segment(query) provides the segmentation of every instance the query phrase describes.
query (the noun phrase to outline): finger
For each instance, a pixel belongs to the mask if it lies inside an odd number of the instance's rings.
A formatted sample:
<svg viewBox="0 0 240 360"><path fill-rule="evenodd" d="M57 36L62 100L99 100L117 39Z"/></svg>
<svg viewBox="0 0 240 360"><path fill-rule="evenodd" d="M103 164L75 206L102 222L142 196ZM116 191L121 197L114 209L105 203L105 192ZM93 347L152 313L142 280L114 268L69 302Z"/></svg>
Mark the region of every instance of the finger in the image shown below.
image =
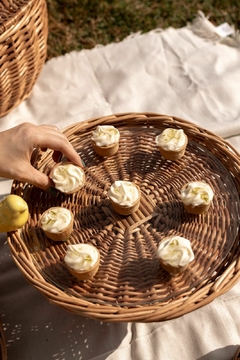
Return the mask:
<svg viewBox="0 0 240 360"><path fill-rule="evenodd" d="M59 128L55 125L45 124L40 124L42 125L38 125L38 127L45 131L54 131L61 132Z"/></svg>
<svg viewBox="0 0 240 360"><path fill-rule="evenodd" d="M65 134L62 133L57 126L51 125L40 125L38 126L37 127L37 133L35 130L35 135L37 136L39 136L35 138L37 139L39 137L40 140L42 137L51 138L51 136L56 137L60 140L61 139L68 140Z"/></svg>
<svg viewBox="0 0 240 360"><path fill-rule="evenodd" d="M80 157L69 141L67 139L65 136L61 137L56 136L50 137L45 135L38 139L38 143L37 146L41 148L49 148L53 150L55 151L53 152L64 154L66 158L70 160L74 164L82 167L82 163Z"/></svg>
<svg viewBox="0 0 240 360"><path fill-rule="evenodd" d="M41 125L37 127L38 132L34 127L29 130L29 137L32 138L32 145L42 149L49 148L57 152L61 153L74 164L82 167L82 163L79 156L67 138L56 126L45 125Z"/></svg>
<svg viewBox="0 0 240 360"><path fill-rule="evenodd" d="M40 188L46 190L51 187L54 187L54 184L52 180L45 174L39 171L29 164L27 163L26 165L22 167L20 171L16 175L12 174L14 179L19 181L28 183Z"/></svg>
<svg viewBox="0 0 240 360"><path fill-rule="evenodd" d="M39 173L37 174L36 174L32 180L29 180L31 184L46 191L50 188L54 188L55 186L55 184L53 182L47 175L40 172L36 170L35 171ZM40 177L39 175L40 173Z"/></svg>

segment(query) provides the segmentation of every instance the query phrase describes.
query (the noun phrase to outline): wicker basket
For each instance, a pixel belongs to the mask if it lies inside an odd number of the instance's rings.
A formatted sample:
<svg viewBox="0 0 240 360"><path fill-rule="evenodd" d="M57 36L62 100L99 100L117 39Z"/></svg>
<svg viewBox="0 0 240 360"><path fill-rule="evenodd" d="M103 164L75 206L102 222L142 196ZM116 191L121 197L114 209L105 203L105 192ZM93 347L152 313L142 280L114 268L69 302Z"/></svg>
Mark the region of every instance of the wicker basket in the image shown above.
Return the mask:
<svg viewBox="0 0 240 360"><path fill-rule="evenodd" d="M230 289L240 278L239 214L240 166L239 154L221 138L197 126L179 118L149 113L128 113L97 118L70 126L64 132L85 162L86 184L77 194L67 195L59 193L54 196L32 186L15 181L12 188L12 192L22 196L29 203L30 219L21 231L9 233L8 240L14 260L28 281L53 303L73 313L100 320L123 322L136 321L145 322L162 321L178 317L205 305ZM176 234L188 238L192 243L195 259L184 273L175 277L168 275L159 265L157 254L157 247L161 239L171 234ZM63 260L67 244L80 242L96 245L101 253L101 262L99 270L94 279L79 283L69 274ZM39 218L46 209L55 205L70 208L75 216L73 233L67 243L58 243L48 240L38 226ZM213 204L205 215L190 215L184 211L180 198L180 189L186 182L200 178L207 181L214 187L215 194ZM121 216L115 213L111 206L107 193L112 182L118 179L130 180L138 184L141 190L141 204L136 213L130 216ZM176 161L164 160L156 147L155 136L167 127L182 128L190 139L184 157ZM91 132L99 124L109 124L117 127L121 135L118 153L109 158L102 158L95 153L90 140ZM48 174L53 165L52 152L42 152L36 150L32 159L35 167Z"/></svg>
<svg viewBox="0 0 240 360"><path fill-rule="evenodd" d="M1 321L0 322L0 360L7 360L7 354L6 345L6 341L3 328Z"/></svg>
<svg viewBox="0 0 240 360"><path fill-rule="evenodd" d="M239 347L236 352L233 358L233 360L240 360L240 347Z"/></svg>
<svg viewBox="0 0 240 360"><path fill-rule="evenodd" d="M9 112L21 102L29 96L44 64L46 58L47 48L48 23L47 12L47 8L45 0L9 0L0 2L0 94L0 116L6 115Z"/></svg>

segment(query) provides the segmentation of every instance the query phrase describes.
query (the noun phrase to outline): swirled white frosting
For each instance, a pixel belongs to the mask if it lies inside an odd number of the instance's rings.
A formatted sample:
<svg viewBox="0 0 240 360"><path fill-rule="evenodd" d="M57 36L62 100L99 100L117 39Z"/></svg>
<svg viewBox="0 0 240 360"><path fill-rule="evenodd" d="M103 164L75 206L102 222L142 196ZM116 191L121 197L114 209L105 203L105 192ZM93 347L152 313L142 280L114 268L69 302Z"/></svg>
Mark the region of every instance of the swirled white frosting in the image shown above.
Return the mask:
<svg viewBox="0 0 240 360"><path fill-rule="evenodd" d="M53 170L52 179L55 185L55 188L62 192L66 192L65 193L73 191L83 184L84 180L84 172L80 167L76 166L73 164L63 164L58 166Z"/></svg>
<svg viewBox="0 0 240 360"><path fill-rule="evenodd" d="M186 136L183 130L179 129L167 128L162 133L157 136L156 137L155 141L157 145L158 146L167 151L177 151L183 147L186 141Z"/></svg>
<svg viewBox="0 0 240 360"><path fill-rule="evenodd" d="M189 205L190 203L193 207L201 205L207 205L212 201L214 194L212 189L211 186L204 182L200 181L194 181L189 183L188 183L186 187L181 190L181 198L184 204Z"/></svg>
<svg viewBox="0 0 240 360"><path fill-rule="evenodd" d="M96 127L96 129L92 132L92 136L91 138L94 142L96 145L101 147L104 146L108 146L114 144L118 142L120 138L120 134L118 129L113 126L109 125L100 125Z"/></svg>
<svg viewBox="0 0 240 360"><path fill-rule="evenodd" d="M94 246L86 244L77 244L73 245L68 245L66 253L64 260L69 267L77 271L82 271L87 270L93 267L96 263L98 259L99 255L98 251L97 250Z"/></svg>
<svg viewBox="0 0 240 360"><path fill-rule="evenodd" d="M41 221L41 226L43 230L53 233L57 233L65 229L70 223L72 218L71 213L71 211L65 208L59 207L53 207L46 211L45 214L42 216Z"/></svg>
<svg viewBox="0 0 240 360"><path fill-rule="evenodd" d="M194 258L194 255L192 250L190 241L182 237L178 236L174 236L162 241L159 246L158 249L158 255L160 259L172 266L176 267L180 266L184 266L191 262Z"/></svg>
<svg viewBox="0 0 240 360"><path fill-rule="evenodd" d="M127 181L123 181L117 180L111 186L108 192L110 199L119 205L130 206L138 200L139 194L137 187L131 182Z"/></svg>

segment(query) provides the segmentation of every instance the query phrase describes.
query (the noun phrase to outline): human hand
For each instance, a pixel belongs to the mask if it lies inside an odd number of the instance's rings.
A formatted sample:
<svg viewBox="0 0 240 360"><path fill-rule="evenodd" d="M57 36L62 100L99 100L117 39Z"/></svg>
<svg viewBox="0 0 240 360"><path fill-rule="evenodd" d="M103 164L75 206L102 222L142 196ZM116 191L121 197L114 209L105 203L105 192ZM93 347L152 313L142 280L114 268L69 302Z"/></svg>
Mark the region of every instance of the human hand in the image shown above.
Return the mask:
<svg viewBox="0 0 240 360"><path fill-rule="evenodd" d="M19 181L26 182L40 188L46 190L50 187L54 186L51 179L45 174L40 172L31 165L31 157L34 149L37 148L45 149L49 148L53 150L53 158L56 162L60 155L64 154L66 158L74 164L82 167L81 159L66 137L56 126L46 125L39 125L39 126L26 122L0 133L0 176L6 178L14 179Z"/></svg>

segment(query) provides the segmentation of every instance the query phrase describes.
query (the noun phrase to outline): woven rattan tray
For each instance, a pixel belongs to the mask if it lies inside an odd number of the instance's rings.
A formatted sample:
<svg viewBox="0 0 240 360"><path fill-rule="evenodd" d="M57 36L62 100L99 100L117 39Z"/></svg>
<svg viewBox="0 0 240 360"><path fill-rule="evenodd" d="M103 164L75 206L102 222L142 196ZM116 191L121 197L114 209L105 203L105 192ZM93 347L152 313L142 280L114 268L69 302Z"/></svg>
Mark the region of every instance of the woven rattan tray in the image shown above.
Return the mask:
<svg viewBox="0 0 240 360"><path fill-rule="evenodd" d="M7 354L6 341L4 332L1 320L0 322L0 360L7 360Z"/></svg>
<svg viewBox="0 0 240 360"><path fill-rule="evenodd" d="M8 234L8 241L15 261L29 282L53 303L71 312L100 320L115 321L139 321L143 322L160 321L175 318L207 304L232 287L238 280L240 275L239 216L240 161L237 152L221 138L195 125L179 118L149 113L130 113L97 118L70 126L64 132L85 161L86 185L77 194L71 195L58 194L54 196L32 186L18 182L13 183L12 192L23 196L28 203L30 212L30 219L22 230ZM186 272L173 278L158 266L157 247L162 237L176 233L191 240L195 258ZM101 262L99 270L94 279L84 282L78 282L69 274L63 260L68 243L88 242L97 246L101 254ZM64 206L72 210L75 216L74 231L67 243L58 243L48 240L38 226L38 221L42 213L49 207L56 205ZM131 216L124 217L114 213L106 193L112 182L118 179L131 180L140 186L142 196L139 210ZM205 215L191 215L186 213L180 200L180 189L186 182L199 179L205 180L211 184L215 192L213 204ZM156 147L155 136L167 127L182 128L188 136L189 142L184 157L174 162L163 159ZM117 154L110 158L100 158L93 150L90 139L92 130L99 124L111 124L119 129L121 136L119 150ZM33 156L33 162L37 168L48 174L53 165L51 151L41 152L36 150Z"/></svg>

